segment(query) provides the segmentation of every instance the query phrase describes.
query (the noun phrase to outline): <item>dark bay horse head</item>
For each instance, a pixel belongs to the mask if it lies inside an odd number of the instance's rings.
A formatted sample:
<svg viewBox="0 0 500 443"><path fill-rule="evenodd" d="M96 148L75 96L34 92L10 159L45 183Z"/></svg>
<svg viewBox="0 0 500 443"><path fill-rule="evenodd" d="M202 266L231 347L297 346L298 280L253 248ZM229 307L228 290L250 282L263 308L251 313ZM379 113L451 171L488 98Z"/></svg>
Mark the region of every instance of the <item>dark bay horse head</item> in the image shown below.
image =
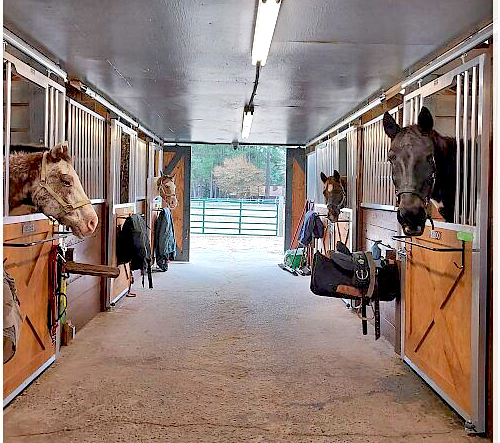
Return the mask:
<svg viewBox="0 0 500 443"><path fill-rule="evenodd" d="M442 137L433 130L433 119L427 107L422 107L418 119L418 124L402 128L395 121L390 114L386 112L383 119L384 130L391 140L391 145L388 155L388 159L392 166L392 179L395 186L398 203L397 219L406 235L419 236L423 234L426 220L430 219L432 224L430 201L435 186L437 169L435 155L436 141L437 137Z"/></svg>
<svg viewBox="0 0 500 443"><path fill-rule="evenodd" d="M322 171L320 175L323 185L323 193L328 210L328 219L333 222L338 221L341 209L345 207L347 199L346 192L346 186L342 182L339 172L335 170L333 176L327 177Z"/></svg>

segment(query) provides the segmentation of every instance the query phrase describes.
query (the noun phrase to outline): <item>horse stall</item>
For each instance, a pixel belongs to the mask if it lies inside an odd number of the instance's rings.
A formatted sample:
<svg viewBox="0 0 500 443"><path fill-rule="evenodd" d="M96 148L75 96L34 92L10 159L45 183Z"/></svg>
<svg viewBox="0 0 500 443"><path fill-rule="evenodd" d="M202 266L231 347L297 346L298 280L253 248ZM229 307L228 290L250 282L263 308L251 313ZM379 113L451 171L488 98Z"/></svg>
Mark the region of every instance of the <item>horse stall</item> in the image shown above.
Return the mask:
<svg viewBox="0 0 500 443"><path fill-rule="evenodd" d="M58 351L59 332L55 326L55 319L49 313L49 306L54 302L53 285L50 273L52 244L57 243L57 227L45 215L28 213L21 207L11 212L9 206L9 167L10 146L17 144L40 144L51 147L65 139L65 87L60 83L60 79L52 79L21 60L23 54L11 53L4 51L3 57L4 77L4 157L6 169L4 185L4 209L3 228L4 268L15 279L24 320L21 327L20 340L14 357L3 366L4 382L4 406L7 404L46 368L54 362Z"/></svg>
<svg viewBox="0 0 500 443"><path fill-rule="evenodd" d="M11 145L32 145L35 151L52 147L66 140L72 164L99 222L91 235L80 238L64 225L55 223L42 213L33 213L31 207L23 205L10 210L8 197L4 201L4 268L15 279L23 319L19 342L14 357L4 365L4 406L8 403L57 358L62 341L60 321L71 324L77 332L98 313L106 310L129 290L132 275L129 269L122 269L118 278L108 278L110 270L116 269L116 237L118 228L129 214L138 213L146 215L148 227L154 222L154 210L162 204L155 185L163 167L163 148L159 138L134 122L128 121L122 111L103 99L77 80L67 80L63 74L55 77L43 73L46 68L22 51L9 46L9 51L4 50L4 132L5 136L4 151L5 167L8 172ZM74 266L65 280L65 295L56 294L55 259L53 253L57 245L63 246ZM7 172L4 182L4 195L8 196L12 181Z"/></svg>
<svg viewBox="0 0 500 443"><path fill-rule="evenodd" d="M486 357L487 335L488 271L490 267L488 231L490 222L489 196L491 176L490 164L491 150L491 52L486 48L480 56L470 53L453 66L445 66L433 77L404 96L404 121L408 124L415 123L421 107L426 106L434 116L435 128L442 135L455 137L457 144L454 217L452 222L435 221L433 228L428 221L423 236L413 239L402 239L402 254L406 262L405 268L402 328L402 354L405 361L433 387L466 421L466 426L479 432L485 431L487 362ZM429 287L424 291L418 282L429 281Z"/></svg>
<svg viewBox="0 0 500 443"><path fill-rule="evenodd" d="M342 169L337 141L345 137L346 125L357 140L353 144L353 155L348 156L348 170L354 171L354 185L347 188L359 194L350 197L348 211L353 210L352 220L356 223L354 249L368 251L377 241L383 255L396 253L401 267L402 285L402 300L380 303L381 332L408 365L428 383L449 405L463 417L470 432L481 433L485 431L487 410L486 383L491 383L492 354L486 359L488 321L487 307L492 302L486 298L489 291L488 230L491 225L490 190L491 124L491 49L486 46L456 57L412 81L396 85L390 97L383 97L340 123L323 140L315 141L308 147L307 195L320 213L324 213L320 172L331 175L334 169ZM456 161L456 185L454 221L446 223L435 206L432 212L433 223L428 221L421 237L405 237L396 216L398 202L387 155L390 148L390 138L384 133L383 113L387 111L401 127L416 123L421 106L427 106L434 118L434 129L442 135L455 138L460 149ZM325 251L333 250L335 246L328 242L321 248Z"/></svg>

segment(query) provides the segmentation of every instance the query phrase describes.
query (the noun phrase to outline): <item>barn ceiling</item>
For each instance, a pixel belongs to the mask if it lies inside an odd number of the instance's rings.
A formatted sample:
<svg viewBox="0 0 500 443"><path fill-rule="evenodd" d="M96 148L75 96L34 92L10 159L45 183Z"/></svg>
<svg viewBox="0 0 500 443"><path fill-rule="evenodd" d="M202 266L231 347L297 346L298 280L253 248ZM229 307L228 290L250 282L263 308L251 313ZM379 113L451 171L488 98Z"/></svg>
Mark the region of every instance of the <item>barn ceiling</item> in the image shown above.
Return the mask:
<svg viewBox="0 0 500 443"><path fill-rule="evenodd" d="M4 25L58 63L73 77L79 78L137 118L141 123L168 141L197 141L222 143L240 139L243 108L251 94L255 72L250 60L257 0L84 0L70 2L66 0L4 0ZM372 95L398 82L405 70L446 44L492 20L492 0L306 0L283 0L267 64L262 69L255 104L255 114L249 143L303 144Z"/></svg>

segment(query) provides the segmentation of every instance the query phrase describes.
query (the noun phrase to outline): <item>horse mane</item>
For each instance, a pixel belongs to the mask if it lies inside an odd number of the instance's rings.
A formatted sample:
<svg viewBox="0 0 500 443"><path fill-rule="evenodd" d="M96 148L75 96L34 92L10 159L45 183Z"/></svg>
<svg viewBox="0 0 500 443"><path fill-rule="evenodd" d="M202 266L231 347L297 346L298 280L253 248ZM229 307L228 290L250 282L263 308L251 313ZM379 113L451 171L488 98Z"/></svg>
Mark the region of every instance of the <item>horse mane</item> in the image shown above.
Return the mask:
<svg viewBox="0 0 500 443"><path fill-rule="evenodd" d="M35 144L29 144L17 145L10 145L10 157L19 157L23 156L44 153L50 150L45 145ZM58 157L57 160L64 160L72 165L72 160L70 156L63 151L58 153ZM49 155L48 160L50 161L52 160Z"/></svg>

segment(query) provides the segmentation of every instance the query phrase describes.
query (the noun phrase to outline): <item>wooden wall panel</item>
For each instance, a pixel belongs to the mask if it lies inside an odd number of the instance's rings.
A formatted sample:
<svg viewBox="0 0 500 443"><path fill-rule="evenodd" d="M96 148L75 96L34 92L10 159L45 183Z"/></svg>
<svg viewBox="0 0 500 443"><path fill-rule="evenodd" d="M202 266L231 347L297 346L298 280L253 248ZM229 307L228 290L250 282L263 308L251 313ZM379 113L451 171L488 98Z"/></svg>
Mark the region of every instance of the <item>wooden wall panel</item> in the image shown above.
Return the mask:
<svg viewBox="0 0 500 443"><path fill-rule="evenodd" d="M298 163L297 159L293 159L293 180L292 203L292 233L299 227L300 221L304 208L306 200L306 187L305 172L303 167ZM296 242L293 247L297 247Z"/></svg>
<svg viewBox="0 0 500 443"><path fill-rule="evenodd" d="M184 213L185 195L184 183L185 177L185 159L181 159L174 169L172 173L174 176L174 182L176 186L176 195L178 202L178 204L176 208L172 210L172 216L177 246L181 252L184 248L183 239ZM163 203L163 204L165 208L165 203ZM189 192L188 188L187 192Z"/></svg>
<svg viewBox="0 0 500 443"><path fill-rule="evenodd" d="M361 235L359 249L365 251L370 250L374 243L370 240L382 240L382 243L397 248L399 244L395 241L391 237L398 234L398 224L395 212L362 208L360 209L360 229ZM381 334L394 346L397 353L400 353L400 332L401 324L400 301L396 300L389 302L380 302L381 328ZM386 248L381 247L382 255L385 255Z"/></svg>
<svg viewBox="0 0 500 443"><path fill-rule="evenodd" d="M305 149L301 148L288 148L286 151L286 187L285 230L285 239L284 248L285 250L289 248L295 232L300 223L306 200L306 164ZM295 241L292 246L294 248L298 245Z"/></svg>
<svg viewBox="0 0 500 443"><path fill-rule="evenodd" d="M15 248L4 247L4 267L15 279L22 315L24 319L21 329L20 342L15 355L7 364L3 365L4 389L4 399L12 392L55 354L55 346L52 342L48 327L48 317L49 295L53 288L53 283L49 277L49 257L53 242L48 242L31 247ZM4 242L19 243L42 240L53 236L53 230L47 219L28 223L34 226L34 233L30 235L24 235L22 231L24 223L8 224L3 227Z"/></svg>
<svg viewBox="0 0 500 443"><path fill-rule="evenodd" d="M116 247L116 235L118 226L122 226L125 221L126 217L134 213L132 205L128 207L120 208L115 208L115 213L113 218L114 224L110 231L114 237L113 240L113 253L111 259L111 266L117 266ZM125 265L120 265L120 276L112 280L111 300L117 297L127 289L129 285L129 280L127 276L129 272L128 264L125 272Z"/></svg>
<svg viewBox="0 0 500 443"><path fill-rule="evenodd" d="M98 277L79 275L71 275L68 281L67 292L68 303L67 306L67 319L71 321L76 328L77 333L94 315L101 311L102 301L101 299L104 295L104 280ZM74 249L74 261L79 262L93 264L105 264L103 245L106 243L105 216L105 209L104 204L93 205L99 219L99 224L92 236L82 239L73 236L66 239L67 246Z"/></svg>

